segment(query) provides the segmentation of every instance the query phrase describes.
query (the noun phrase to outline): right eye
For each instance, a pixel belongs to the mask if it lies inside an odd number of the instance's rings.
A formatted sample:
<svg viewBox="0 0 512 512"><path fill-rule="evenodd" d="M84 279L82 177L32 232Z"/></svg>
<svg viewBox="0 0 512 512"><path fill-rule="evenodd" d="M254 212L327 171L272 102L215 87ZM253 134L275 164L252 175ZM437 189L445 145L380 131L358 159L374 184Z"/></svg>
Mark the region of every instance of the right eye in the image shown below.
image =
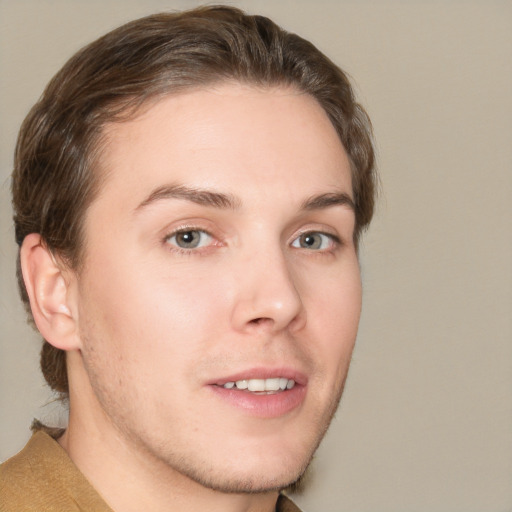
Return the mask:
<svg viewBox="0 0 512 512"><path fill-rule="evenodd" d="M175 246L177 248L187 250L201 248L210 245L212 241L212 236L204 230L196 229L181 229L166 236L165 241L171 245Z"/></svg>

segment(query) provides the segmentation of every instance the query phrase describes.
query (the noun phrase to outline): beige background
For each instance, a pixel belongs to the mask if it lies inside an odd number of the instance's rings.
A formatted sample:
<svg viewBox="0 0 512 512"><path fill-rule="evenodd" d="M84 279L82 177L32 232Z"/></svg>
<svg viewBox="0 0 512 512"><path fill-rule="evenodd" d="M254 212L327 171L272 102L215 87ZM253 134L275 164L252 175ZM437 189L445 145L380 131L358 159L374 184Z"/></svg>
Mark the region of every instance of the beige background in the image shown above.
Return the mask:
<svg viewBox="0 0 512 512"><path fill-rule="evenodd" d="M351 511L512 512L512 1L411 1L399 0L305 1L249 0L229 3L270 16L285 27L308 37L354 77L357 89L375 124L383 189L377 217L363 247L362 261L365 292L362 324L346 393L337 417L317 457L308 491L298 500L307 512ZM16 133L22 119L52 75L77 48L111 28L134 17L160 10L196 6L196 1L132 0L88 1L0 0L0 347L0 461L15 453L27 441L30 419L55 415L59 412L37 371L39 339L25 324L14 281L15 249L9 202L9 176Z"/></svg>

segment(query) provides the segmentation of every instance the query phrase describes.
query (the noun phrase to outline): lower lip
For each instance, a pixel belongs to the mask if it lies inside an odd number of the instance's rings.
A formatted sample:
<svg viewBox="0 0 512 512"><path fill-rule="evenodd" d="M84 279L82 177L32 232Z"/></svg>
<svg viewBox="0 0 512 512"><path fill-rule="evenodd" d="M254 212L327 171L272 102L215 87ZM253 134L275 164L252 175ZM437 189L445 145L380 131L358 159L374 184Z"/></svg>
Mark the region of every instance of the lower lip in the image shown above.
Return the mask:
<svg viewBox="0 0 512 512"><path fill-rule="evenodd" d="M215 385L209 386L212 390L218 396L232 406L237 408L252 416L263 418L276 418L291 412L300 406L304 400L306 393L306 386L296 384L292 389L272 394L259 394L246 391L238 390L234 388L230 389Z"/></svg>

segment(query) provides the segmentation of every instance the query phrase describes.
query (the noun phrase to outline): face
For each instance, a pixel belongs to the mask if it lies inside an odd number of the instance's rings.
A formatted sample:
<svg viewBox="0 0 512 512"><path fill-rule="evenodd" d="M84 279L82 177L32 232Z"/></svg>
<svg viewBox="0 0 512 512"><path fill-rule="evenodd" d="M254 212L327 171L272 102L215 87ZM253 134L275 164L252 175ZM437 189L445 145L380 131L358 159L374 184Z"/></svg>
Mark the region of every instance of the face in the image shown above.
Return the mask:
<svg viewBox="0 0 512 512"><path fill-rule="evenodd" d="M285 88L261 89L226 83L218 87L174 95L158 101L135 120L108 126L101 170L107 176L101 192L88 211L85 222L85 264L77 285L81 353L91 392L101 414L94 408L87 412L105 429L114 428L128 447L205 486L222 491L261 491L285 487L299 477L309 462L338 405L356 335L361 303L359 266L353 240L355 215L351 203L352 190L348 157L324 111L310 96Z"/></svg>

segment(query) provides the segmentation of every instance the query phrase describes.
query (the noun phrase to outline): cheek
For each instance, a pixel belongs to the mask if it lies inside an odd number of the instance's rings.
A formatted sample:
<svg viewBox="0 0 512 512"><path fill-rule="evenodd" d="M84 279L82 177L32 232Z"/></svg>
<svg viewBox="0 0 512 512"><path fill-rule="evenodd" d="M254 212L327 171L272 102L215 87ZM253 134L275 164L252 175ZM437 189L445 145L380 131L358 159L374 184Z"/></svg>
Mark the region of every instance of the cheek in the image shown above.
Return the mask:
<svg viewBox="0 0 512 512"><path fill-rule="evenodd" d="M94 327L105 343L118 353L142 352L148 356L160 352L160 358L188 358L206 342L219 326L222 311L225 307L220 280L221 273L204 275L196 268L193 273L185 264L148 265L131 263L136 258L124 257L122 262L90 266L96 270L91 277L86 279L81 293L84 298L83 318L94 319Z"/></svg>
<svg viewBox="0 0 512 512"><path fill-rule="evenodd" d="M317 359L321 358L320 362L325 373L343 378L348 366L355 341L361 312L362 294L359 267L356 258L344 270L319 278L315 286L309 286L307 315Z"/></svg>
<svg viewBox="0 0 512 512"><path fill-rule="evenodd" d="M193 280L183 268L174 267L175 272L160 269L130 266L127 259L117 265L97 265L93 275L84 277L81 293L82 298L80 316L84 321L81 331L84 361L93 387L101 403L108 405L107 410L114 410L120 418L141 413L131 409L138 407L150 418L169 405L169 389L176 390L176 396L186 397L191 385L196 386L195 374L197 362L203 359L213 340L220 339L219 318L222 305L219 300L211 300L219 288L219 281L203 279L198 274Z"/></svg>

